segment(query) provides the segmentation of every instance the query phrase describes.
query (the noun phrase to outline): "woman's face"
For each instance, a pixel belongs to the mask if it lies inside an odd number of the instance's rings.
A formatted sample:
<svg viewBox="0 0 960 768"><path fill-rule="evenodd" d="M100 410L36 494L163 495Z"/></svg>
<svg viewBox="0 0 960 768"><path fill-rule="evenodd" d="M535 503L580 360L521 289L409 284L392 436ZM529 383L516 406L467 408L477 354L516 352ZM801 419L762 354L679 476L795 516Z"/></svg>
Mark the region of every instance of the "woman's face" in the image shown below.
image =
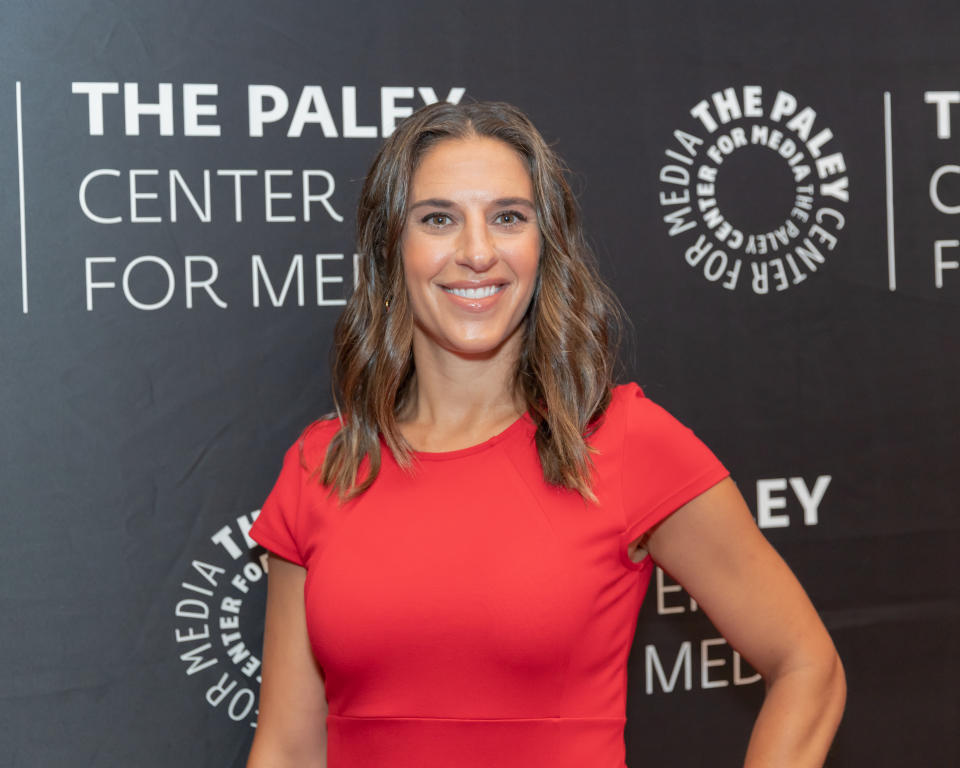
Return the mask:
<svg viewBox="0 0 960 768"><path fill-rule="evenodd" d="M487 136L462 139L446 139L433 146L423 157L413 176L401 246L406 286L415 322L415 336L460 356L487 357L501 349L507 341L519 336L518 330L531 299L537 275L540 239L531 179L523 158L505 143Z"/></svg>

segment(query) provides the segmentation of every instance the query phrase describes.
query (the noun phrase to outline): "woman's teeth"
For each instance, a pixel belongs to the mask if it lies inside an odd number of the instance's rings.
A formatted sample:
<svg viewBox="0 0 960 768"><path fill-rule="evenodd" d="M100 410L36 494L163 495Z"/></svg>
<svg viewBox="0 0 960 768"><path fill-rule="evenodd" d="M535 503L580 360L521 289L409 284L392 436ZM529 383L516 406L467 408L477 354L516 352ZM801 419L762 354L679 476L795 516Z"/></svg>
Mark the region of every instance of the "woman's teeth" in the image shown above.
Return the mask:
<svg viewBox="0 0 960 768"><path fill-rule="evenodd" d="M477 288L450 288L444 287L444 290L460 297L471 299L477 299L489 297L499 291L504 286L500 285L489 285Z"/></svg>

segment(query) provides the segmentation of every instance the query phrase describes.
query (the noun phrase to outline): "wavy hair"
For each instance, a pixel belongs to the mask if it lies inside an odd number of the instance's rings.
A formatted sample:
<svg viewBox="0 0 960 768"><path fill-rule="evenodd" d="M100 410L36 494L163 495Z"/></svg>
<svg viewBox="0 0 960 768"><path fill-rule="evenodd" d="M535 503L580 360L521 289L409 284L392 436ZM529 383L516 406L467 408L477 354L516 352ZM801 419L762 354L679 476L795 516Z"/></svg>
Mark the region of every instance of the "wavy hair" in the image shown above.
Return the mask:
<svg viewBox="0 0 960 768"><path fill-rule="evenodd" d="M521 349L515 376L516 393L521 396L536 427L536 444L545 482L577 491L586 499L593 500L591 447L585 442L610 402L622 314L618 301L599 277L581 228L579 206L565 178L567 169L521 110L500 101L458 104L438 103L424 107L405 119L381 147L363 184L357 211L357 249L360 260L357 285L336 325L332 369L333 396L342 425L330 442L319 474L322 482L345 501L365 491L377 477L381 466L380 434L402 468L413 470L412 449L399 430L397 416L407 403L415 370L412 345L414 319L408 302L400 245L413 175L422 157L439 141L476 137L494 137L514 149L524 160L533 184L541 247L536 284L523 324Z"/></svg>

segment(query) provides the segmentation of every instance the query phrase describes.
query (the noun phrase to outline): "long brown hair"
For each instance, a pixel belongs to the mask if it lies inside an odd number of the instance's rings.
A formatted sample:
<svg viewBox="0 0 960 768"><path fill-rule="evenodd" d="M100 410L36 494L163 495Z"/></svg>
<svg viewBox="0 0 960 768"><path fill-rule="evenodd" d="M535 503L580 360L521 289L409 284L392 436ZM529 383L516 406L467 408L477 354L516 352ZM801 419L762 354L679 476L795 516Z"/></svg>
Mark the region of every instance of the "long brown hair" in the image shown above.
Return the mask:
<svg viewBox="0 0 960 768"><path fill-rule="evenodd" d="M618 302L599 277L581 228L578 204L565 179L566 168L521 110L500 101L462 104L437 103L423 108L404 120L379 151L362 188L357 217L358 283L336 325L331 385L342 424L329 445L320 473L322 482L345 501L365 491L375 479L381 467L380 434L402 468L413 469L412 450L398 428L397 415L406 404L415 370L412 348L413 318L408 301L399 244L407 215L408 191L420 160L434 144L450 138L491 137L505 142L525 160L533 185L541 243L537 280L525 320L515 384L536 426L536 444L545 480L593 500L590 449L585 440L610 402L617 345L622 316Z"/></svg>

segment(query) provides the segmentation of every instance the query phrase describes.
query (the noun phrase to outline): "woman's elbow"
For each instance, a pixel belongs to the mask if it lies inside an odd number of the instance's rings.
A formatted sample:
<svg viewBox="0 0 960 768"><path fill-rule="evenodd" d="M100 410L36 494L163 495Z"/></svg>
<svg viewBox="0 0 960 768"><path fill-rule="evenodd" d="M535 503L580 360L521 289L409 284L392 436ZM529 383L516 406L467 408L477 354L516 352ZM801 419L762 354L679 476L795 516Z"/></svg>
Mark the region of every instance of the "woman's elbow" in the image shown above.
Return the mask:
<svg viewBox="0 0 960 768"><path fill-rule="evenodd" d="M792 695L805 702L811 711L816 711L823 720L836 726L840 721L845 706L847 689L845 671L839 655L831 641L825 637L821 643L793 646L781 661L772 668L769 675L765 675L768 691L773 687L792 691Z"/></svg>
<svg viewBox="0 0 960 768"><path fill-rule="evenodd" d="M845 671L838 653L834 650L827 664L826 680L825 684L826 702L829 707L834 713L838 724L845 707L847 690Z"/></svg>

